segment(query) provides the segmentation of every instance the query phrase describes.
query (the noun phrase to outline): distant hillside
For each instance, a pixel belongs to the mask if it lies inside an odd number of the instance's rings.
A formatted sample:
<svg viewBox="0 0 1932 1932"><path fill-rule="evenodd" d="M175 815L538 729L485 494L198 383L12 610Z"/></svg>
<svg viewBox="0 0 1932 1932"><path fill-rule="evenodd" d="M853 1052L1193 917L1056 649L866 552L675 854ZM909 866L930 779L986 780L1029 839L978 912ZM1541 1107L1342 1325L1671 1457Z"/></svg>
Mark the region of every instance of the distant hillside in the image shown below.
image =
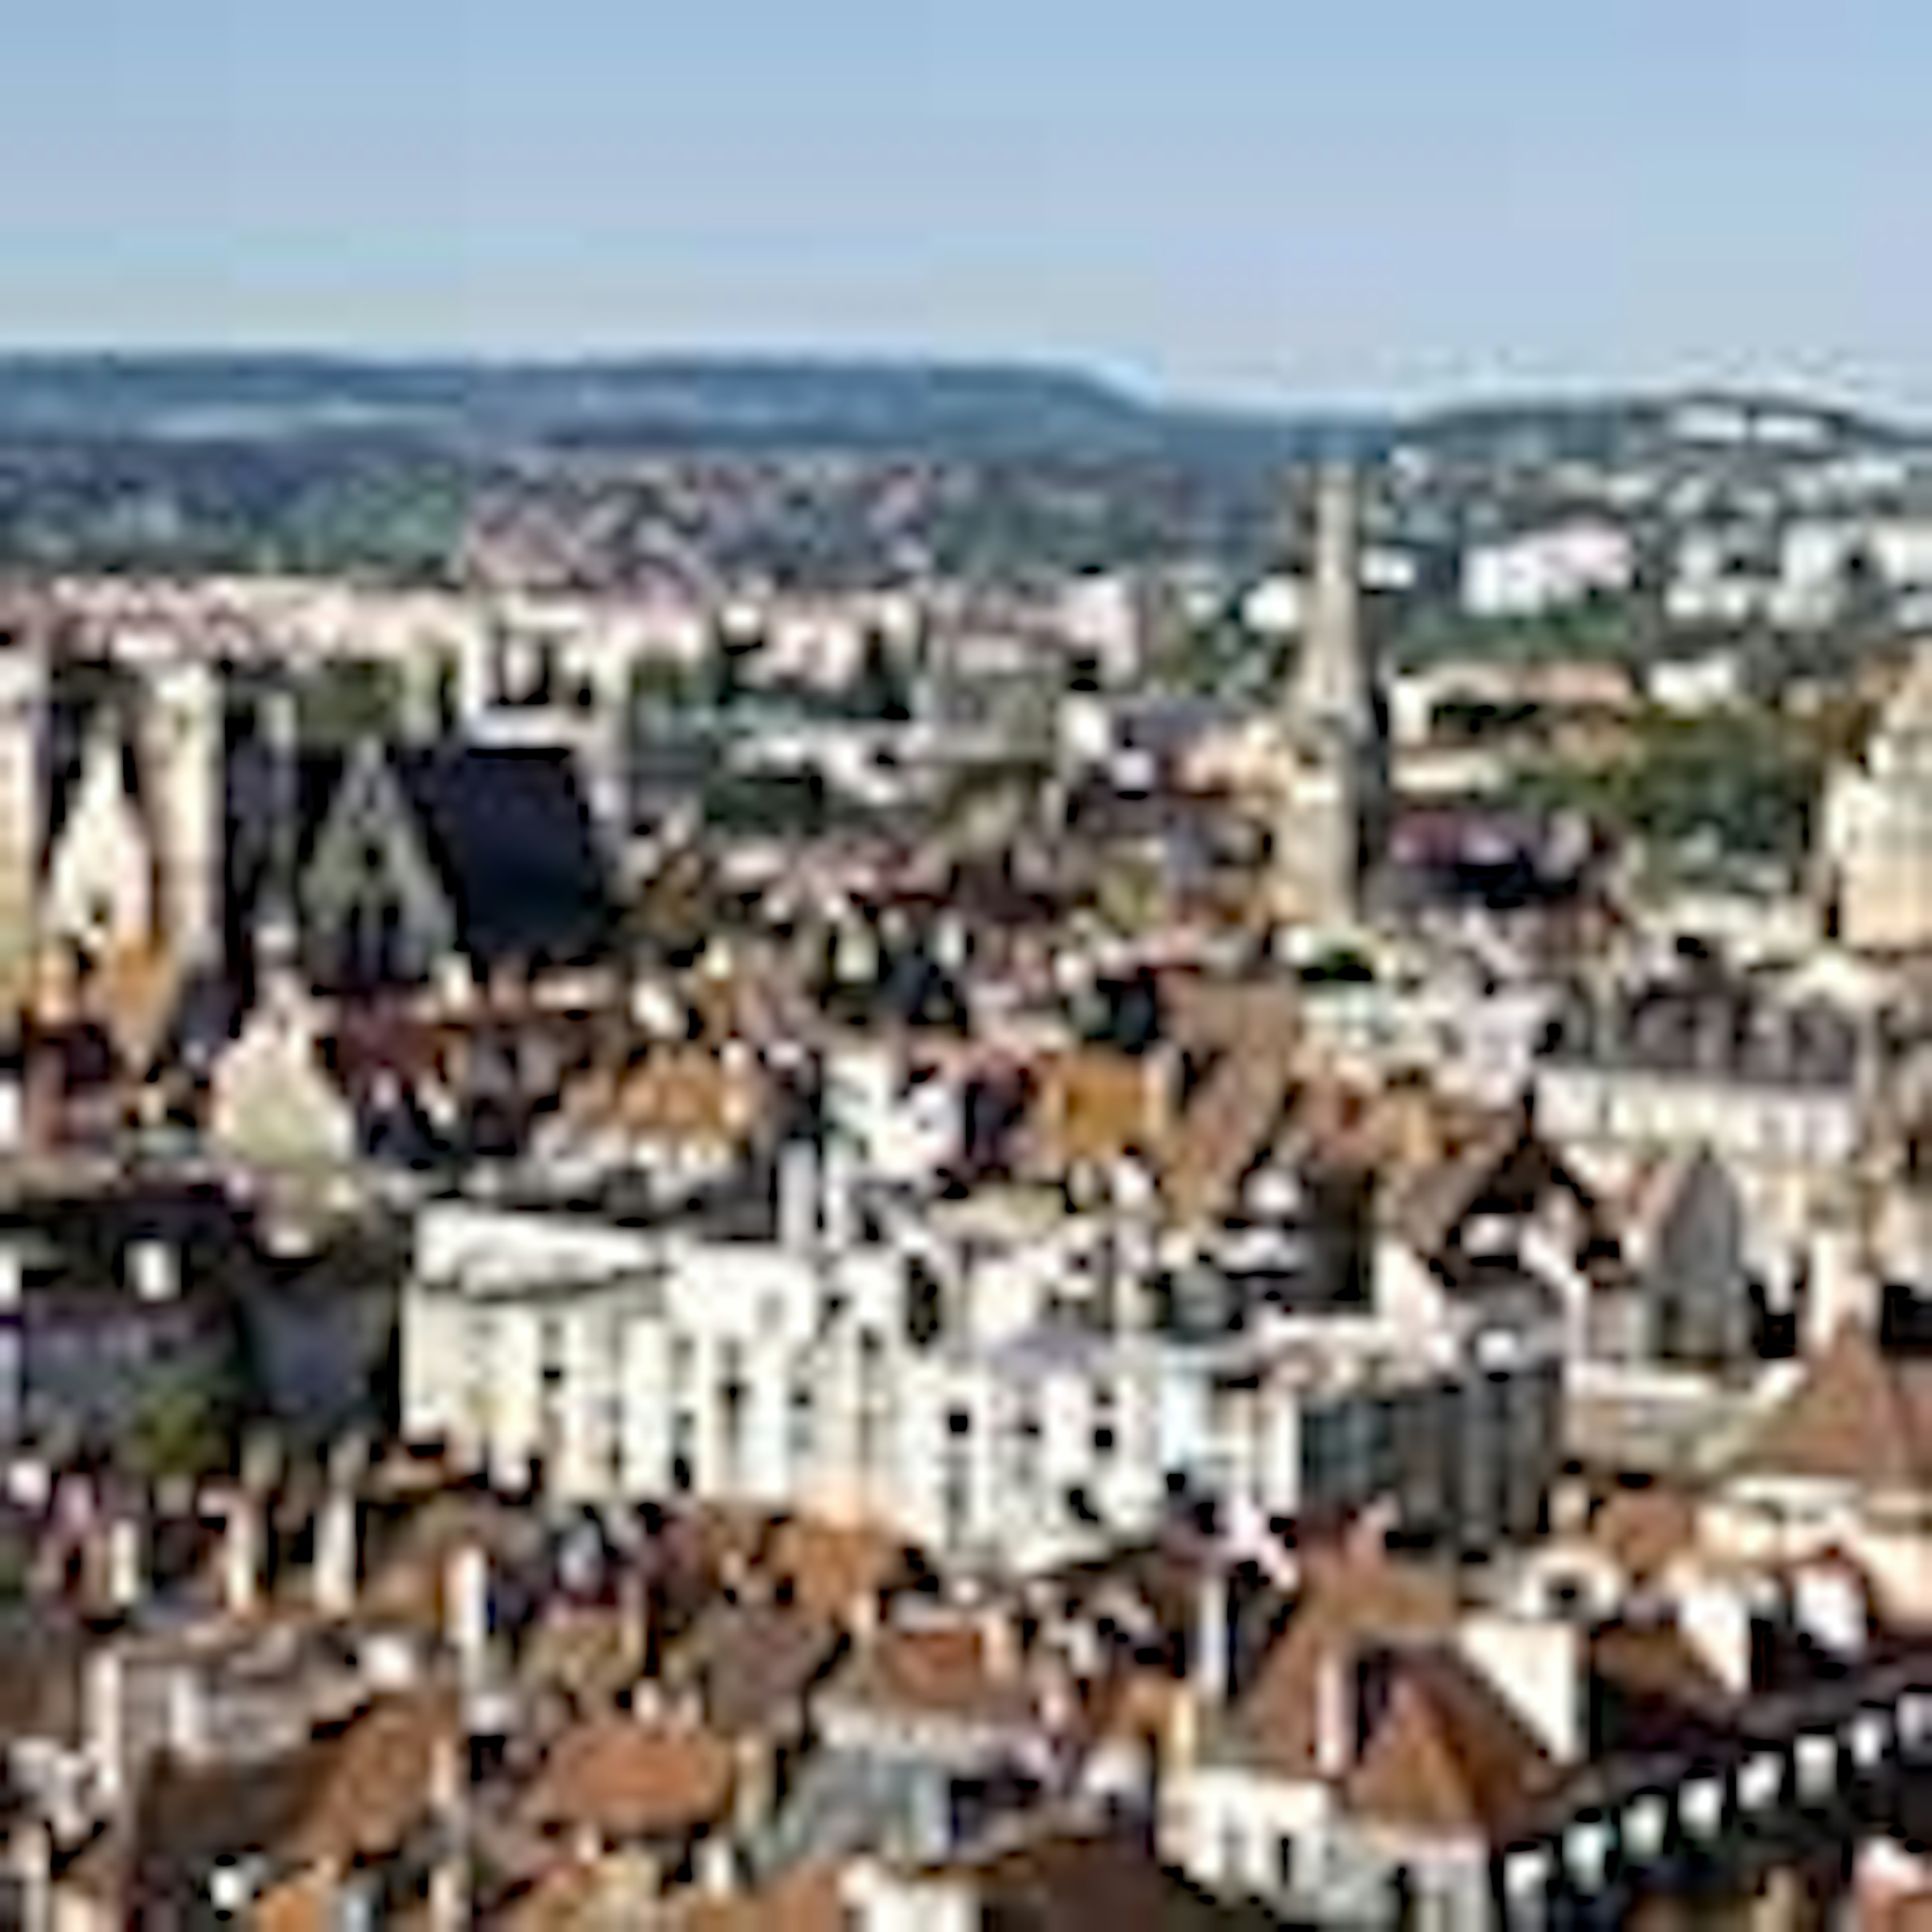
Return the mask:
<svg viewBox="0 0 1932 1932"><path fill-rule="evenodd" d="M539 364L460 362L376 362L310 356L0 356L0 439L244 442L322 438L389 440L494 454L516 450L812 451L987 457L1040 454L1075 458L1150 457L1289 461L1338 433L1358 438L1363 425L1168 407L1080 372L1046 367L880 360L686 356Z"/></svg>
<svg viewBox="0 0 1932 1932"><path fill-rule="evenodd" d="M1719 428L1729 416L1772 427L1769 448L1880 445L1904 440L1905 433L1868 415L1789 395L1699 394L1514 399L1391 417L1204 409L1148 396L1070 367L900 358L682 355L547 362L448 359L382 362L311 354L0 354L0 441L125 440L222 443L359 440L496 455L513 451L812 451L996 458L1008 455L1282 464L1334 446L1368 452L1398 440L1461 464L1600 458L1682 441L1685 423Z"/></svg>

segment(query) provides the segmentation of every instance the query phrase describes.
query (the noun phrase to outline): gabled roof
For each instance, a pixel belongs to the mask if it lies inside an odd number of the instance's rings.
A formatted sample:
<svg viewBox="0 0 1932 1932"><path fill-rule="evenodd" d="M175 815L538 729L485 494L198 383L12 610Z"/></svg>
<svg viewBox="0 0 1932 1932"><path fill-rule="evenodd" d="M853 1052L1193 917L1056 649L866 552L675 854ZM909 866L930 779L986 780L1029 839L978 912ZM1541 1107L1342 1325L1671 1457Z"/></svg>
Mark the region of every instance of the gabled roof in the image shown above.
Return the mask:
<svg viewBox="0 0 1932 1932"><path fill-rule="evenodd" d="M1557 1784L1561 1772L1499 1695L1471 1667L1444 1650L1432 1649L1400 1658L1387 1705L1345 1787L1346 1802L1356 1816L1432 1838L1478 1838L1492 1845L1515 1835Z"/></svg>
<svg viewBox="0 0 1932 1932"><path fill-rule="evenodd" d="M270 1762L194 1768L163 1760L156 1764L142 1792L136 1818L136 1874L164 1888L188 1880L219 1858L251 1852L265 1854L285 1870L320 1866L336 1870L396 1854L432 1814L435 1754L459 1744L459 1718L454 1696L428 1689L382 1698L345 1725Z"/></svg>
<svg viewBox="0 0 1932 1932"><path fill-rule="evenodd" d="M1361 1648L1430 1643L1445 1640L1453 1631L1459 1609L1455 1588L1448 1573L1389 1558L1384 1552L1310 1552L1304 1566L1304 1593L1280 1640L1264 1660L1253 1684L1232 1714L1227 1735L1238 1756L1286 1778L1316 1776L1320 1766L1319 1714L1323 1672L1337 1660L1346 1664Z"/></svg>
<svg viewBox="0 0 1932 1932"><path fill-rule="evenodd" d="M736 1765L730 1748L713 1733L693 1727L668 1727L636 1716L614 1712L578 1724L560 1738L521 1807L526 1820L536 1828L590 1828L610 1840L630 1840L684 1838L722 1818L731 1802Z"/></svg>
<svg viewBox="0 0 1932 1932"><path fill-rule="evenodd" d="M707 1722L728 1736L784 1730L790 1724L808 1692L830 1665L840 1646L840 1633L830 1622L804 1609L767 1603L718 1603L704 1612L677 1646L666 1666L666 1676L676 1685L694 1684L700 1689Z"/></svg>
<svg viewBox="0 0 1932 1932"><path fill-rule="evenodd" d="M862 1643L831 1679L828 1694L843 1708L868 1708L890 1717L926 1717L992 1727L1028 1730L1039 1720L1040 1708L1022 1662L1016 1658L1008 1668L991 1653L983 1632L972 1622L962 1622L922 1628L886 1624Z"/></svg>
<svg viewBox="0 0 1932 1932"><path fill-rule="evenodd" d="M1932 1486L1932 1365L1886 1357L1870 1331L1855 1323L1845 1325L1809 1367L1802 1383L1775 1411L1732 1472L1738 1475L1808 1478L1846 1483L1869 1490L1920 1490Z"/></svg>
<svg viewBox="0 0 1932 1932"><path fill-rule="evenodd" d="M1642 1489L1619 1489L1606 1498L1588 1524L1588 1542L1603 1550L1633 1582L1642 1583L1657 1577L1677 1558L1694 1547L1697 1539L1698 1500L1688 1491L1668 1484L1656 1484Z"/></svg>
<svg viewBox="0 0 1932 1932"><path fill-rule="evenodd" d="M554 963L571 963L597 955L608 939L613 918L607 875L568 754L544 750L442 746L403 752L394 759L398 778L423 830L427 850L452 897L466 951L481 960L543 958Z"/></svg>

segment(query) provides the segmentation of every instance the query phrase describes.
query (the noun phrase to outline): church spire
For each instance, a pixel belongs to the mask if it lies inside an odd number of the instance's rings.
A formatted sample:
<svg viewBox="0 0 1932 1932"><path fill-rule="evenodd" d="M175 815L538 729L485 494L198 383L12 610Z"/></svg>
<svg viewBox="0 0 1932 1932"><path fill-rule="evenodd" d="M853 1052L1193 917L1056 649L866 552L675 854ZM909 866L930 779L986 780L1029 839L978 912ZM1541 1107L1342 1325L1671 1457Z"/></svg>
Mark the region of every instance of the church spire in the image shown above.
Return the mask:
<svg viewBox="0 0 1932 1932"><path fill-rule="evenodd" d="M1298 724L1306 732L1360 743L1372 740L1378 730L1374 680L1366 651L1360 606L1358 496L1354 471L1345 464L1332 460L1322 466L1316 484L1314 550L1300 659L1292 698Z"/></svg>
<svg viewBox="0 0 1932 1932"><path fill-rule="evenodd" d="M1384 719L1371 644L1362 608L1358 484L1352 467L1330 461L1317 477L1313 558L1309 576L1298 668L1284 693L1286 734L1296 766L1275 833L1276 862L1286 903L1299 917L1322 926L1351 926L1360 918L1364 887L1378 860L1386 778Z"/></svg>

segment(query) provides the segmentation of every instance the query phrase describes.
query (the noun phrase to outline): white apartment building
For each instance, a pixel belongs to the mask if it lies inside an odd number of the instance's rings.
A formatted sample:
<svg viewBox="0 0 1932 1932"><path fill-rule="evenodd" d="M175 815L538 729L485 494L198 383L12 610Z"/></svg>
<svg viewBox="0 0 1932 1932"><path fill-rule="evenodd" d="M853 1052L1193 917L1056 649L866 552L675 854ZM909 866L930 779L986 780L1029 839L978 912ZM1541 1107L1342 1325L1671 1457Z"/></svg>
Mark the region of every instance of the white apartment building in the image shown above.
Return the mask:
<svg viewBox="0 0 1932 1932"><path fill-rule="evenodd" d="M627 1229L580 1215L445 1203L425 1210L404 1311L404 1431L513 1485L538 1466L552 1494L590 1504L686 1496L880 1523L951 1561L1036 1568L1073 1560L1154 1532L1177 1494L1214 1501L1233 1523L1294 1517L1313 1463L1330 1486L1336 1414L1358 1393L1372 1404L1400 1390L1435 1390L1462 1375L1454 1332L1405 1330L1364 1313L1185 1337L1156 1324L1147 1242L1092 1215L1044 1222L982 1215L885 1234L795 1150L782 1174L776 1239L733 1240L692 1225ZM1322 1440L1304 1444L1304 1418L1322 1411Z"/></svg>
<svg viewBox="0 0 1932 1932"><path fill-rule="evenodd" d="M1464 608L1472 616L1484 618L1532 617L1580 602L1594 595L1613 595L1628 590L1635 578L1635 545L1629 532L1616 523L1593 519L1564 523L1471 548L1463 560L1462 596Z"/></svg>

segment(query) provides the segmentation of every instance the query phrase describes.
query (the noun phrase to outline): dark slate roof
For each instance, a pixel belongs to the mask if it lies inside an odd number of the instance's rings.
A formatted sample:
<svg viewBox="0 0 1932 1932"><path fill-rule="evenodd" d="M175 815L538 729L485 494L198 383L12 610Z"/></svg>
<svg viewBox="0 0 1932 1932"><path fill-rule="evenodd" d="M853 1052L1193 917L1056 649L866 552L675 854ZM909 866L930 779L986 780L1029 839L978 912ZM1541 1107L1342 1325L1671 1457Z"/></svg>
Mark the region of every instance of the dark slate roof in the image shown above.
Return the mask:
<svg viewBox="0 0 1932 1932"><path fill-rule="evenodd" d="M613 912L605 868L568 754L550 751L445 746L400 752L394 760L400 780L421 826L429 856L451 894L465 951L487 964L503 958L569 964L602 952L612 932Z"/></svg>

